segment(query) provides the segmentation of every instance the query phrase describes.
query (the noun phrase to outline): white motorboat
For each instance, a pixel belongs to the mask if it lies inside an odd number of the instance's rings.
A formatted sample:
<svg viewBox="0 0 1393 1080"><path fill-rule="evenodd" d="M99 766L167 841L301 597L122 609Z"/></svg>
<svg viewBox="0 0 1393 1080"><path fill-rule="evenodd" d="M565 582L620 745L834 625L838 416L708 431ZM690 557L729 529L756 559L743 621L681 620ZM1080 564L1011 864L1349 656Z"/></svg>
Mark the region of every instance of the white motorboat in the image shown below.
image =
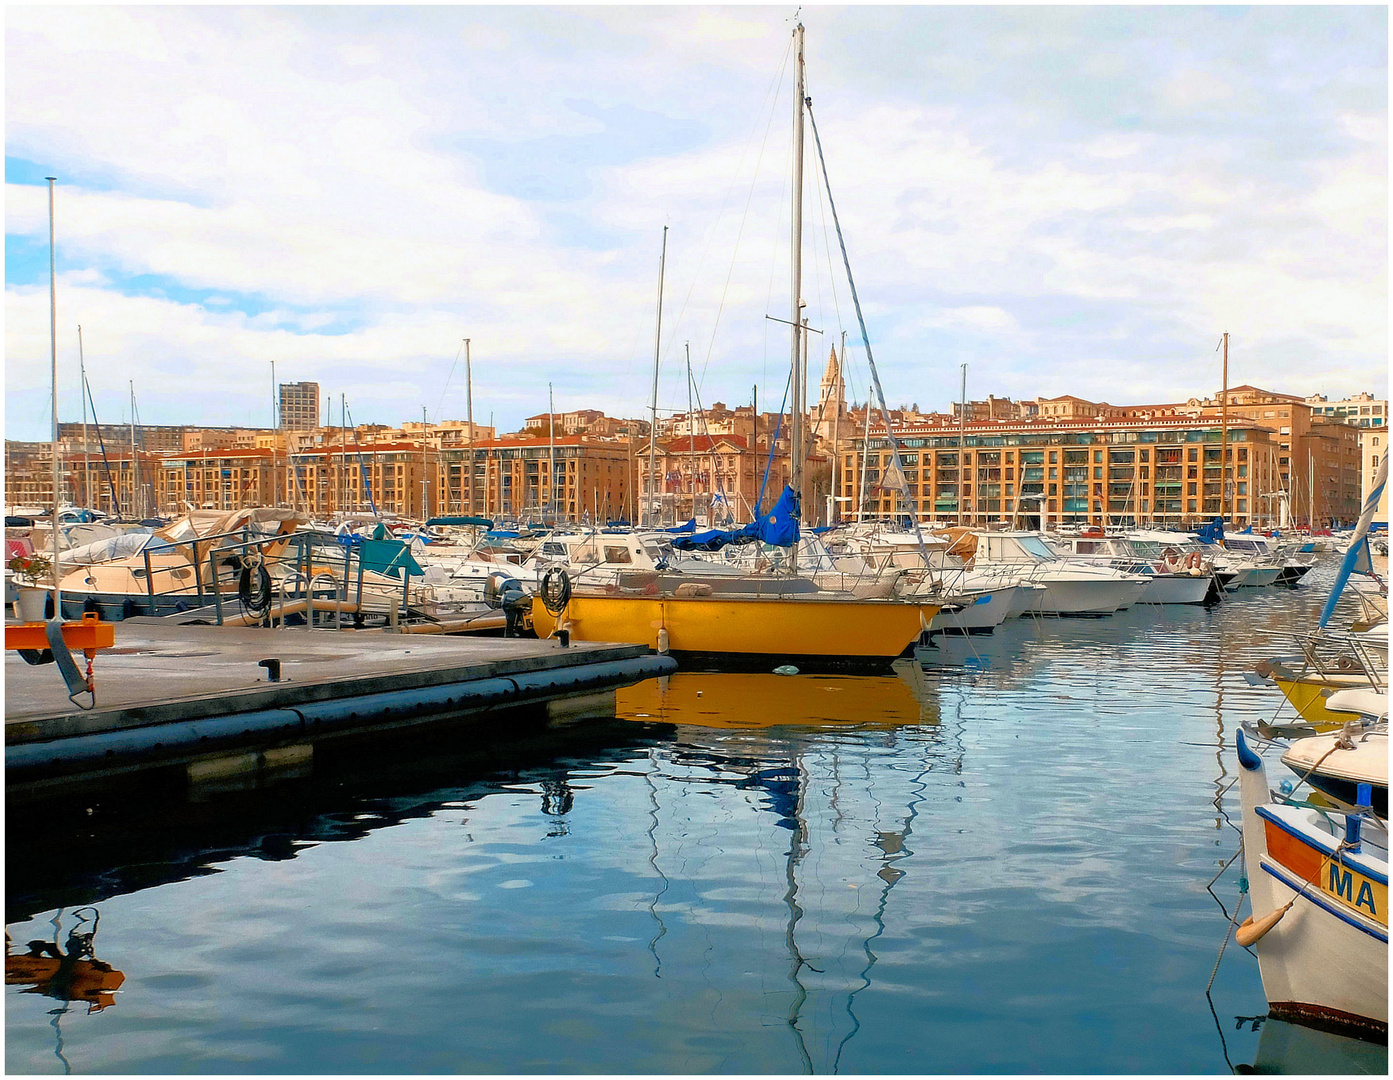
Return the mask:
<svg viewBox="0 0 1393 1080"><path fill-rule="evenodd" d="M1027 582L1043 586L1045 591L1033 593L1028 610L1041 614L1062 615L1107 615L1130 607L1142 598L1147 582L1144 577L1104 566L1074 565L1059 558L1036 533L1020 531L992 532L953 529L948 532L954 538L949 552L958 553L976 572L996 576L1001 584Z"/></svg>
<svg viewBox="0 0 1393 1080"><path fill-rule="evenodd" d="M1263 564L1277 564L1277 573L1273 581L1282 584L1295 584L1314 567L1317 558L1314 551L1299 551L1295 547L1283 548L1262 535L1230 534L1223 539L1225 550L1234 555L1248 556Z"/></svg>
<svg viewBox="0 0 1393 1080"><path fill-rule="evenodd" d="M1151 604L1201 604L1209 593L1213 578L1212 564L1198 551L1182 552L1156 541L1125 535L1085 535L1062 537L1051 542L1055 548L1068 562L1107 566L1146 578L1147 583L1140 602Z"/></svg>

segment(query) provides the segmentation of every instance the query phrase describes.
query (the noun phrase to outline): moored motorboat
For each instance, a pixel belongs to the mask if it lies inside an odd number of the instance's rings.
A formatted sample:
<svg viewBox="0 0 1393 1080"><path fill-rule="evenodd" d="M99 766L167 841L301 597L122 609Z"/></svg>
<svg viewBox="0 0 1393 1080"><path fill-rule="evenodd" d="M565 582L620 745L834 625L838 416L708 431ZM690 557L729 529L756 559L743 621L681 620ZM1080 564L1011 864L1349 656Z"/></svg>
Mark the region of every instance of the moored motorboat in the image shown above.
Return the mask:
<svg viewBox="0 0 1393 1080"><path fill-rule="evenodd" d="M963 551L960 556L979 572L999 575L1003 583L1017 579L1044 586L1044 591L1032 595L1030 610L1040 614L1055 615L1108 615L1131 606L1140 600L1146 587L1146 578L1104 566L1072 565L1059 558L1036 534L1028 532L988 532L952 529L946 533L953 539L949 552Z"/></svg>

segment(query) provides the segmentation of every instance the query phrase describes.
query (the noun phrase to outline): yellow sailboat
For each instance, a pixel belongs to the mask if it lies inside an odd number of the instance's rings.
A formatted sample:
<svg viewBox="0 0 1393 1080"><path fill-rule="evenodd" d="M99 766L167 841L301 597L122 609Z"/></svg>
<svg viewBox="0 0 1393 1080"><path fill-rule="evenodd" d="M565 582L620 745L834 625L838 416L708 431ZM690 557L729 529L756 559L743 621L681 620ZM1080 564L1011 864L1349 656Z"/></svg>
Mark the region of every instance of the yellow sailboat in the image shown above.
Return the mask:
<svg viewBox="0 0 1393 1080"><path fill-rule="evenodd" d="M930 597L911 600L834 597L830 594L749 597L715 592L697 582L680 586L670 595L612 593L573 595L563 572L554 590L542 583L540 602L533 602L532 620L539 637L565 631L579 640L642 643L663 652L711 658L721 664L774 660L827 668L883 666L910 649L943 606ZM801 293L804 118L808 100L805 90L803 26L795 27L796 93L794 104L790 320L779 320L791 327L790 422L791 483L776 506L736 533L711 537L713 543L747 542L755 538L790 549L790 567L798 572L798 521L805 451L807 342L809 332ZM873 382L889 430L888 411L876 372L849 265L847 272ZM649 484L657 480L652 448L657 423L656 386L661 327L661 275L660 271L658 337L655 346L653 428L650 432ZM891 471L903 479L896 450ZM654 492L646 498L651 513Z"/></svg>
<svg viewBox="0 0 1393 1080"><path fill-rule="evenodd" d="M714 594L707 596L601 595L571 595L557 614L534 598L532 622L539 637L551 637L564 628L575 640L638 643L662 652L687 655L690 659L784 661L802 665L863 667L869 664L887 664L910 649L941 608L937 603L891 600L858 600L795 596L779 598Z"/></svg>

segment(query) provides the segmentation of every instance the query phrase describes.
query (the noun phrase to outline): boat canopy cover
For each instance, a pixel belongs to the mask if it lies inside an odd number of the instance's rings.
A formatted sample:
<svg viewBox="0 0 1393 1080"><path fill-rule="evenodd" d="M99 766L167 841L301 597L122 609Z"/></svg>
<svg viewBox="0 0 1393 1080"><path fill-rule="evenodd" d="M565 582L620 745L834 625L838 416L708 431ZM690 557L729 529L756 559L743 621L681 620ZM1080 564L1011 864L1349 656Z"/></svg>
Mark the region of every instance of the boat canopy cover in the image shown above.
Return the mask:
<svg viewBox="0 0 1393 1080"><path fill-rule="evenodd" d="M669 528L663 531L671 534L688 533L695 533L696 525L694 517L682 525Z"/></svg>
<svg viewBox="0 0 1393 1080"><path fill-rule="evenodd" d="M400 578L402 568L410 576L424 576L424 570L411 554L407 543L396 539L368 539L361 542L360 549L363 569L380 573L396 578Z"/></svg>
<svg viewBox="0 0 1393 1080"><path fill-rule="evenodd" d="M1204 526L1197 530L1194 535L1203 543L1208 544L1222 543L1224 537L1223 520L1217 516L1209 525Z"/></svg>
<svg viewBox="0 0 1393 1080"><path fill-rule="evenodd" d="M798 497L791 487L786 487L775 506L767 514L737 530L710 530L674 539L671 544L675 549L715 551L729 544L743 545L757 540L774 546L788 547L797 542L799 536L798 517Z"/></svg>
<svg viewBox="0 0 1393 1080"><path fill-rule="evenodd" d="M146 550L151 552L175 550L174 544L147 531L126 532L68 549L59 554L60 565L65 569L76 566L85 566L103 563L131 556Z"/></svg>
<svg viewBox="0 0 1393 1080"><path fill-rule="evenodd" d="M464 515L456 515L454 516L440 516L431 518L426 522L427 526L479 526L492 530L494 522L490 519L476 516Z"/></svg>

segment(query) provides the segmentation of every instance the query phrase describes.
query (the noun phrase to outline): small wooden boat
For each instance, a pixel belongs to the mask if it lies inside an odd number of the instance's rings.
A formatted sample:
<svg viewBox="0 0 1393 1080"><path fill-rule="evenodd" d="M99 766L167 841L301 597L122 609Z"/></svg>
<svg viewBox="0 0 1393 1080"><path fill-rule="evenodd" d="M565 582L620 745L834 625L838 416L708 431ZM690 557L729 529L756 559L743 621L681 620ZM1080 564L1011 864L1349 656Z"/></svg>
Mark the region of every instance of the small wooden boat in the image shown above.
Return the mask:
<svg viewBox="0 0 1393 1080"><path fill-rule="evenodd" d="M1386 1044L1388 1012L1388 847L1386 821L1371 808L1374 787L1381 782L1386 806L1387 770L1386 734L1379 744L1365 739L1318 753L1310 772L1369 778L1354 782L1354 800L1342 810L1270 791L1264 763L1241 729L1238 736L1245 868L1250 884L1252 917L1239 928L1238 942L1255 947L1271 1016Z"/></svg>

